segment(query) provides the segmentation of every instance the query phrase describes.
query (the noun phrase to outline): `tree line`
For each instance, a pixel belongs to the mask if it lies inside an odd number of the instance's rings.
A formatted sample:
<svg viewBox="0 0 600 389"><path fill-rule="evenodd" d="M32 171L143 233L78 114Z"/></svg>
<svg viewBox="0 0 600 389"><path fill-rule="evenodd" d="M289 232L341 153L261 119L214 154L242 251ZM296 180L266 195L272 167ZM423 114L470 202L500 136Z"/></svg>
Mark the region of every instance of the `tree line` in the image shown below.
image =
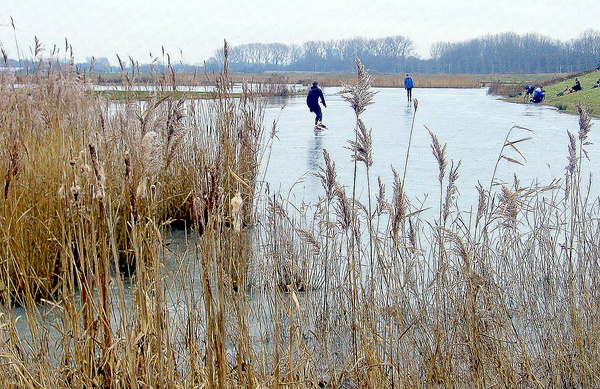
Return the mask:
<svg viewBox="0 0 600 389"><path fill-rule="evenodd" d="M300 45L286 45L278 43L253 43L230 47L229 63L234 71L283 70L314 71L352 71L355 66L355 58L359 57L361 61L373 64L377 63L381 67L390 66L394 70L399 70L393 65L401 65L414 51L413 42L408 38L401 36L394 36L378 39L356 38L340 40L320 41L310 41ZM209 60L209 66L213 64L220 65L224 60L222 51L217 51L214 57Z"/></svg>
<svg viewBox="0 0 600 389"><path fill-rule="evenodd" d="M430 47L430 58L423 59L416 55L413 40L400 35L374 39L362 38L322 41L309 41L299 45L287 45L279 43L252 43L229 47L229 67L236 72L292 71L351 72L355 71L355 58L360 58L362 63L373 73L400 73L404 72L478 74L509 73L570 73L588 70L600 65L600 31L589 29L576 38L565 42L533 33L521 35L510 32L488 35L460 42L437 42ZM218 71L223 68L224 54L221 48L201 66L168 61L164 63L157 60L150 64L142 64L130 59L122 62L120 58L118 66L110 63L106 58L89 58L83 63L71 63L76 71L106 73L135 69L140 72L162 71L171 68L178 72ZM0 70L9 69L25 72L35 71L41 64L48 65L39 58L14 60L9 58L2 49L4 60ZM70 62L66 59L57 63Z"/></svg>
<svg viewBox="0 0 600 389"><path fill-rule="evenodd" d="M230 47L229 64L232 70L237 72L286 71L329 71L348 72L354 69L354 60L357 56L370 71L385 73L408 72L439 73L547 73L583 71L595 67L600 59L600 31L588 30L575 39L565 42L533 33L521 35L510 32L484 36L461 42L440 42L431 46L429 59L422 59L416 56L413 41L409 38L402 36L394 36L376 39L358 38L323 41L310 41L300 45L286 45L279 43L253 43ZM223 51L217 51L214 57L206 61L209 68L219 68L223 63Z"/></svg>

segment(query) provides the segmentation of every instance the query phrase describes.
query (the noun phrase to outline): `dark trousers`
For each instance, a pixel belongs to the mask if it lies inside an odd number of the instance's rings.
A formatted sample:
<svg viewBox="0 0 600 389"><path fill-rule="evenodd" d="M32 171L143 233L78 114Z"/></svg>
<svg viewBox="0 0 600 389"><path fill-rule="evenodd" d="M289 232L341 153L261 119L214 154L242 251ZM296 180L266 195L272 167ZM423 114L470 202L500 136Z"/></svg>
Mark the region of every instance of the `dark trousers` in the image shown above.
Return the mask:
<svg viewBox="0 0 600 389"><path fill-rule="evenodd" d="M407 92L407 96L409 102L410 101L412 97L412 88L405 88Z"/></svg>
<svg viewBox="0 0 600 389"><path fill-rule="evenodd" d="M322 122L322 114L321 107L318 105L314 106L312 106L310 107L310 111L315 113L316 117L315 118L315 124L318 124L321 120Z"/></svg>

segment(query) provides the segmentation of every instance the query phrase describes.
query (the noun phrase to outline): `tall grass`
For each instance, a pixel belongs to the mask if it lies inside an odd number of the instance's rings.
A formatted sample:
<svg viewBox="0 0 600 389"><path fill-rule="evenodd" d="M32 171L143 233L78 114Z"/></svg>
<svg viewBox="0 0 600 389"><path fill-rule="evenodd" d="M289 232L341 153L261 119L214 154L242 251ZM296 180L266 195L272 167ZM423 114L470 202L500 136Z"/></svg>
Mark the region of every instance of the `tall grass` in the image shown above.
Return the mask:
<svg viewBox="0 0 600 389"><path fill-rule="evenodd" d="M344 95L356 115L355 138L348 141L355 174L351 183L338 182L335 163L325 149L318 176L324 191L317 204L295 204L259 180L260 164L266 162L277 122L268 135L263 132L264 99L245 87L241 98L233 98L228 67L214 77L217 84L212 101L133 100L118 105L94 96L83 76L59 70L36 74L34 82L18 87L10 74L3 74L0 98L1 147L0 162L4 191L0 206L2 229L0 291L4 308L0 317L0 384L5 387L210 388L245 387L426 388L590 388L600 384L598 308L598 201L589 197L581 167L586 161L590 122L588 112L580 106L580 132L567 138L565 180L538 187L522 187L517 177L512 184L482 183L476 211L463 211L457 205L460 163L447 159L452 152L430 131L432 154L439 166L439 208L430 221L405 191L404 182L412 177L408 156L390 184L371 177L372 138L361 115L371 102L370 76L358 60L355 84L346 85ZM529 130L513 127L499 152L497 169L523 161L519 148ZM155 89L179 89L176 72L154 73ZM127 92L135 89L137 73L121 73ZM368 195L361 203L353 187L365 181Z"/></svg>

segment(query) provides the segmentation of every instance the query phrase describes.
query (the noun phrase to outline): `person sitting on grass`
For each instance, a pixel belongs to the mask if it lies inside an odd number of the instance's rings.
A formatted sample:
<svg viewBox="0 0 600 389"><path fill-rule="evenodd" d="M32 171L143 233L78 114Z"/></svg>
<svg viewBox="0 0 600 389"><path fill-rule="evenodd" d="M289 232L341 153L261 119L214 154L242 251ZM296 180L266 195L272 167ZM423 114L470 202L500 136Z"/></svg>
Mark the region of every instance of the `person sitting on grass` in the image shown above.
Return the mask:
<svg viewBox="0 0 600 389"><path fill-rule="evenodd" d="M545 97L545 93L542 86L540 86L534 90L533 95L530 101L534 103L539 103L543 101Z"/></svg>
<svg viewBox="0 0 600 389"><path fill-rule="evenodd" d="M575 82L575 83L573 87L568 87L563 91L558 93L557 96L561 96L566 92L570 93L569 94L583 89L581 86L580 82L576 77Z"/></svg>
<svg viewBox="0 0 600 389"><path fill-rule="evenodd" d="M591 87L592 89L595 88L600 87L600 79L598 79L595 84Z"/></svg>

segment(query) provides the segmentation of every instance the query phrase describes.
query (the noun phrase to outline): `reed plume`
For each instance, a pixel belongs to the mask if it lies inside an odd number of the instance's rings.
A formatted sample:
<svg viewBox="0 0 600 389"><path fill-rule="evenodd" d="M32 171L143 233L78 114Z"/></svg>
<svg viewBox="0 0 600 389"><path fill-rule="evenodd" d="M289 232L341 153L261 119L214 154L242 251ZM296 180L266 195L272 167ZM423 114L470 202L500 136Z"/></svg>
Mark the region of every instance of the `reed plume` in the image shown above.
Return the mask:
<svg viewBox="0 0 600 389"><path fill-rule="evenodd" d="M509 227L514 228L517 221L519 206L518 197L520 192L519 190L511 191L507 186L503 185L501 188L501 192L498 197L499 197L497 216L502 219L502 225Z"/></svg>
<svg viewBox="0 0 600 389"><path fill-rule="evenodd" d="M337 181L337 176L335 166L335 162L331 160L330 155L326 149L323 149L323 156L325 164L324 168L320 166L319 168L320 172L315 174L320 180L325 192L326 199L330 201L334 198L338 184Z"/></svg>
<svg viewBox="0 0 600 389"><path fill-rule="evenodd" d="M451 212L451 208L454 204L457 196L459 192L457 184L457 181L459 177L458 171L462 162L460 161L454 166L454 161L451 161L450 170L448 176L448 182L447 184L445 198L442 209L443 209L442 219L444 224L446 223L449 216Z"/></svg>
<svg viewBox="0 0 600 389"><path fill-rule="evenodd" d="M162 153L163 147L162 141L158 133L154 131L149 131L144 134L141 145L142 155L142 164L145 177L153 181L159 176L163 163L163 157Z"/></svg>
<svg viewBox="0 0 600 389"><path fill-rule="evenodd" d="M241 232L242 220L240 215L243 202L240 192L237 192L235 196L230 200L234 231L237 232Z"/></svg>
<svg viewBox="0 0 600 389"><path fill-rule="evenodd" d="M581 104L577 104L577 109L579 116L579 138L580 142L584 142L585 146L590 143L585 143L589 133L591 129L591 117L588 108Z"/></svg>
<svg viewBox="0 0 600 389"><path fill-rule="evenodd" d="M4 193L4 199L6 200L8 197L11 184L14 178L18 175L22 157L22 147L21 142L17 134L12 132L9 134L8 145L8 163L5 180Z"/></svg>
<svg viewBox="0 0 600 389"><path fill-rule="evenodd" d="M578 159L576 139L574 135L570 132L567 133L569 139L568 146L568 163L565 169L568 175L571 176L577 172L578 163Z"/></svg>
<svg viewBox="0 0 600 389"><path fill-rule="evenodd" d="M434 156L438 164L439 173L438 178L439 181L442 182L445 175L445 171L447 164L445 155L446 149L446 145L440 145L439 141L436 135L432 133L430 129L425 126L432 140L431 148Z"/></svg>
<svg viewBox="0 0 600 389"><path fill-rule="evenodd" d="M394 180L392 200L391 231L394 239L397 239L408 213L408 206L404 191L404 184L399 175L393 168L393 172Z"/></svg>
<svg viewBox="0 0 600 389"><path fill-rule="evenodd" d="M434 156L438 164L438 169L439 171L438 178L440 189L439 212L439 221L441 224L443 219L442 214L444 210L444 206L442 204L442 188L443 180L445 176L445 171L447 163L445 157L446 145L441 146L436 135L433 134L429 128L425 127L427 130L432 140L431 148Z"/></svg>
<svg viewBox="0 0 600 389"><path fill-rule="evenodd" d="M476 188L478 192L478 203L476 217L475 221L475 225L478 226L478 225L483 216L484 217L487 205L487 193L480 182L479 182Z"/></svg>
<svg viewBox="0 0 600 389"><path fill-rule="evenodd" d="M340 93L343 99L349 102L357 117L363 113L367 106L373 104L373 98L376 93L370 90L373 79L371 75L367 71L358 57L355 60L357 71L357 81L354 85L343 84Z"/></svg>
<svg viewBox="0 0 600 389"><path fill-rule="evenodd" d="M372 140L371 131L367 129L363 121L359 118L357 121L358 126L357 131L357 138L355 141L349 140L350 145L349 149L353 152L352 159L364 163L367 168L372 166L373 162L372 153Z"/></svg>

